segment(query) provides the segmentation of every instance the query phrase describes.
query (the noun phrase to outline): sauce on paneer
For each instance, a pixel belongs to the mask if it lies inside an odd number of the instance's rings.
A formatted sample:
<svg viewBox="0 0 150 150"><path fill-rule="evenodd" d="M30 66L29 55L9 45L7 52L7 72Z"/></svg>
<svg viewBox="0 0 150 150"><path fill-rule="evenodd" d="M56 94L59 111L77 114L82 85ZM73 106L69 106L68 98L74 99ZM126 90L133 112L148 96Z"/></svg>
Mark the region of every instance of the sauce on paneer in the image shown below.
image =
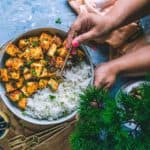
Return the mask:
<svg viewBox="0 0 150 150"><path fill-rule="evenodd" d="M27 82L25 86L21 89L24 94L24 95L29 96L30 96L38 90L38 83L36 82L34 82L30 81L32 82Z"/></svg>
<svg viewBox="0 0 150 150"><path fill-rule="evenodd" d="M63 43L60 37L55 35L52 40L52 43L54 43L58 46L56 47L60 47Z"/></svg>
<svg viewBox="0 0 150 150"><path fill-rule="evenodd" d="M14 86L13 82L8 82L5 84L6 92L8 92L8 93L16 90L18 88Z"/></svg>
<svg viewBox="0 0 150 150"><path fill-rule="evenodd" d="M19 80L20 76L20 71L18 70L16 71L10 71L9 74L9 79L18 80Z"/></svg>
<svg viewBox="0 0 150 150"><path fill-rule="evenodd" d="M43 64L39 63L35 63L37 62L33 63L32 62L31 67L32 71L34 71L34 74L33 72L31 73L37 77L41 77L40 76L44 67Z"/></svg>
<svg viewBox="0 0 150 150"><path fill-rule="evenodd" d="M0 80L4 82L5 82L9 81L8 72L9 71L5 68L1 69L0 70Z"/></svg>
<svg viewBox="0 0 150 150"><path fill-rule="evenodd" d="M28 51L30 51L30 55L31 59L38 60L39 59L43 59L44 58L43 53L41 47L34 47L36 48L32 48Z"/></svg>
<svg viewBox="0 0 150 150"><path fill-rule="evenodd" d="M27 103L27 99L25 98L24 98L20 99L20 100L17 105L18 105L19 108L23 110L25 110Z"/></svg>
<svg viewBox="0 0 150 150"><path fill-rule="evenodd" d="M6 47L6 53L11 56L13 57L16 56L22 52L13 44L11 43L7 45L9 46Z"/></svg>
<svg viewBox="0 0 150 150"><path fill-rule="evenodd" d="M29 45L29 40L27 39L20 39L19 42L18 47L19 45L19 48L23 50L23 49Z"/></svg>
<svg viewBox="0 0 150 150"><path fill-rule="evenodd" d="M52 42L52 36L48 34L44 33L42 33L40 37L40 42L41 48L45 49L43 50L48 50Z"/></svg>
<svg viewBox="0 0 150 150"><path fill-rule="evenodd" d="M47 87L48 83L48 80L44 79L40 79L39 84L39 89L43 89L43 88Z"/></svg>
<svg viewBox="0 0 150 150"><path fill-rule="evenodd" d="M60 57L65 58L68 52L68 50L64 47L60 48L57 50L57 53Z"/></svg>
<svg viewBox="0 0 150 150"><path fill-rule="evenodd" d="M14 102L18 102L22 97L22 92L19 90L15 90L17 91L14 91L8 94L8 97Z"/></svg>
<svg viewBox="0 0 150 150"><path fill-rule="evenodd" d="M10 59L6 60L5 65L7 68L14 70L19 70L21 66L22 67L24 65L24 61L22 59L18 58L8 58Z"/></svg>

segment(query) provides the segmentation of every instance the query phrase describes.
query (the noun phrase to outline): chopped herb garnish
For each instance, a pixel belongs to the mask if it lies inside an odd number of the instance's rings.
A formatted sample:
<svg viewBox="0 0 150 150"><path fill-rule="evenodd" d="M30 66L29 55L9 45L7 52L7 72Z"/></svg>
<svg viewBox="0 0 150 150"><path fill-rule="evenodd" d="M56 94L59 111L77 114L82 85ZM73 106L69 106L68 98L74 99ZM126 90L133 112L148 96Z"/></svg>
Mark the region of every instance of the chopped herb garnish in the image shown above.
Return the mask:
<svg viewBox="0 0 150 150"><path fill-rule="evenodd" d="M55 21L55 23L60 24L62 23L61 18L57 18Z"/></svg>
<svg viewBox="0 0 150 150"><path fill-rule="evenodd" d="M26 115L28 114L24 111L22 111L22 115Z"/></svg>
<svg viewBox="0 0 150 150"><path fill-rule="evenodd" d="M39 46L39 42L37 41L33 41L32 43L32 47L36 47Z"/></svg>
<svg viewBox="0 0 150 150"><path fill-rule="evenodd" d="M59 54L58 48L55 53L56 56L60 55Z"/></svg>
<svg viewBox="0 0 150 150"><path fill-rule="evenodd" d="M66 109L63 113L64 116L67 116L68 115L68 111Z"/></svg>
<svg viewBox="0 0 150 150"><path fill-rule="evenodd" d="M24 96L25 95L21 94L19 96L19 100L21 100Z"/></svg>
<svg viewBox="0 0 150 150"><path fill-rule="evenodd" d="M52 100L53 100L57 97L53 95L49 95L49 99Z"/></svg>
<svg viewBox="0 0 150 150"><path fill-rule="evenodd" d="M52 88L51 84L48 84L49 88L52 89Z"/></svg>
<svg viewBox="0 0 150 150"><path fill-rule="evenodd" d="M22 71L26 68L23 66L22 66L20 67L20 71Z"/></svg>
<svg viewBox="0 0 150 150"><path fill-rule="evenodd" d="M45 61L49 62L50 60L51 59L47 56L45 56Z"/></svg>
<svg viewBox="0 0 150 150"><path fill-rule="evenodd" d="M37 74L35 70L36 69L32 69L31 71L32 75L36 76Z"/></svg>
<svg viewBox="0 0 150 150"><path fill-rule="evenodd" d="M64 102L60 102L61 106L65 105L64 104Z"/></svg>
<svg viewBox="0 0 150 150"><path fill-rule="evenodd" d="M26 66L29 66L34 62L30 61L26 63Z"/></svg>

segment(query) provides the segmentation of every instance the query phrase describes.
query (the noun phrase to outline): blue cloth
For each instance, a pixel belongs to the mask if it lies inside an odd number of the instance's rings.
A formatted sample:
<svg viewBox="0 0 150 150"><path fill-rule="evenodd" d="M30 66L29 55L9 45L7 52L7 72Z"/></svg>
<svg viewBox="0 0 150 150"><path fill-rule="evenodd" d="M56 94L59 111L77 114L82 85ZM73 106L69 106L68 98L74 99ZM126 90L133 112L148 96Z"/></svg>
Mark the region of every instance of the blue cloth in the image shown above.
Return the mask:
<svg viewBox="0 0 150 150"><path fill-rule="evenodd" d="M67 0L43 0L45 1L39 0L0 0L0 45L1 45L25 31L41 27L53 27L67 31L74 20L75 20L76 16L72 10L71 12L71 10L67 3ZM98 64L100 63L108 60L108 58L106 54L107 53L107 49L105 47L101 47L97 46L97 51L88 49L92 58L94 64ZM116 83L112 89L112 95L114 96L120 87L125 83L131 79L127 79L122 77L118 77ZM140 22L142 23L144 28L146 29L147 27L147 19L144 19ZM61 18L62 24L56 24L55 21L57 18Z"/></svg>
<svg viewBox="0 0 150 150"><path fill-rule="evenodd" d="M140 22L141 26L143 30L144 34L150 34L150 15L148 16L147 16L141 19Z"/></svg>

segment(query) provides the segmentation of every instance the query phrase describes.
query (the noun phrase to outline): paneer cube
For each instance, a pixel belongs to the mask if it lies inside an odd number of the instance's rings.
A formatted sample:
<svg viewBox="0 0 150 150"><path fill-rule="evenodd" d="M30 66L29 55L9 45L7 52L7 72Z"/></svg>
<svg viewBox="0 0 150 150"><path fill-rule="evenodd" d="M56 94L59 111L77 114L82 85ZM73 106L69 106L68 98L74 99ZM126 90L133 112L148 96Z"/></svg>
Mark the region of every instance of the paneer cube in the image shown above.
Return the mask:
<svg viewBox="0 0 150 150"><path fill-rule="evenodd" d="M26 84L27 90L27 94L28 92L30 96L31 95L35 92L37 91L38 87L38 83L36 82L29 82Z"/></svg>
<svg viewBox="0 0 150 150"><path fill-rule="evenodd" d="M12 82L9 82L5 84L6 93L7 91L8 93L16 90L18 88L15 86L14 85Z"/></svg>
<svg viewBox="0 0 150 150"><path fill-rule="evenodd" d="M8 58L10 59L6 60L5 65L7 68L10 68L14 70L19 70L21 66L22 67L24 64L24 63L22 59L16 58Z"/></svg>
<svg viewBox="0 0 150 150"><path fill-rule="evenodd" d="M20 89L24 95L28 97L29 96L30 96L28 92L27 94L27 88L28 87L24 86Z"/></svg>
<svg viewBox="0 0 150 150"><path fill-rule="evenodd" d="M40 64L44 66L46 66L48 63L48 61L47 61L43 59L44 60L40 60Z"/></svg>
<svg viewBox="0 0 150 150"><path fill-rule="evenodd" d="M0 69L0 80L4 82L8 82L9 80L8 74L8 70L4 68L5 69Z"/></svg>
<svg viewBox="0 0 150 150"><path fill-rule="evenodd" d="M14 80L18 80L20 77L20 71L16 70L18 71L10 71L9 74L9 78Z"/></svg>
<svg viewBox="0 0 150 150"><path fill-rule="evenodd" d="M22 49L22 50L29 45L29 39L21 39L19 40L19 44L18 44L20 49Z"/></svg>
<svg viewBox="0 0 150 150"><path fill-rule="evenodd" d="M32 44L32 42L39 42L39 37L37 36L32 36L34 37L30 37L29 40L30 44ZM33 47L34 47L34 46L33 45Z"/></svg>
<svg viewBox="0 0 150 150"><path fill-rule="evenodd" d="M12 80L8 82L5 84L6 92L8 92L8 93L16 90L22 87L23 86L23 82L24 80L25 79L21 78L17 81L12 81Z"/></svg>
<svg viewBox="0 0 150 150"><path fill-rule="evenodd" d="M50 46L50 42L48 40L44 40L41 42L41 46L44 50L48 50Z"/></svg>
<svg viewBox="0 0 150 150"><path fill-rule="evenodd" d="M16 88L21 88L23 86L24 80L23 78L19 78L19 79L16 83L15 82Z"/></svg>
<svg viewBox="0 0 150 150"><path fill-rule="evenodd" d="M20 100L23 96L22 92L19 90L15 90L17 91L12 92L8 94L7 94L10 99L14 102L16 102Z"/></svg>
<svg viewBox="0 0 150 150"><path fill-rule="evenodd" d="M65 58L68 52L68 50L64 47L62 48L61 48L57 50L57 54L61 57Z"/></svg>
<svg viewBox="0 0 150 150"><path fill-rule="evenodd" d="M45 88L48 84L48 80L44 79L41 79L39 82L39 89L41 89Z"/></svg>
<svg viewBox="0 0 150 150"><path fill-rule="evenodd" d="M38 83L36 82L27 82L26 85L20 90L22 91L24 95L29 96L30 96L37 91L38 87Z"/></svg>
<svg viewBox="0 0 150 150"><path fill-rule="evenodd" d="M18 104L17 104L19 108L25 110L25 109L27 105L27 98L23 97L25 98L23 98L20 100L19 100Z"/></svg>
<svg viewBox="0 0 150 150"><path fill-rule="evenodd" d="M57 45L56 44L52 44L48 51L47 55L51 57L55 57L54 56L57 50Z"/></svg>
<svg viewBox="0 0 150 150"><path fill-rule="evenodd" d="M23 52L19 54L18 53L18 58L22 59L23 57L24 59L24 53Z"/></svg>
<svg viewBox="0 0 150 150"><path fill-rule="evenodd" d="M30 43L30 47L38 47L40 44L39 38L37 37L33 37L29 38Z"/></svg>
<svg viewBox="0 0 150 150"><path fill-rule="evenodd" d="M14 57L21 53L20 50L13 44L12 43L8 44L8 46L6 48L6 53L11 56Z"/></svg>
<svg viewBox="0 0 150 150"><path fill-rule="evenodd" d="M55 67L57 68L61 68L63 66L64 62L63 58L62 57L58 57L57 56L56 61Z"/></svg>
<svg viewBox="0 0 150 150"><path fill-rule="evenodd" d="M28 61L32 60L31 59L31 55L30 48L26 48L23 53L19 55L19 58L24 58Z"/></svg>
<svg viewBox="0 0 150 150"><path fill-rule="evenodd" d="M48 84L49 86L52 91L56 91L58 89L59 85L57 81L53 79L50 79L48 82Z"/></svg>
<svg viewBox="0 0 150 150"><path fill-rule="evenodd" d="M31 67L32 72L34 69L35 74L33 74L34 76L39 77L41 74L43 69L43 65L40 63L33 63L32 62Z"/></svg>
<svg viewBox="0 0 150 150"><path fill-rule="evenodd" d="M39 59L43 59L44 55L43 57L43 53L41 47L34 47L36 48L31 48L30 51L30 55L31 59L38 60Z"/></svg>
<svg viewBox="0 0 150 150"><path fill-rule="evenodd" d="M31 77L33 77L31 71L30 73L31 70L27 68L24 68L23 75L25 79L25 80L29 80L33 78Z"/></svg>
<svg viewBox="0 0 150 150"><path fill-rule="evenodd" d="M40 37L40 41L44 40L51 41L52 41L52 36L51 35L46 33L42 33Z"/></svg>
<svg viewBox="0 0 150 150"><path fill-rule="evenodd" d="M44 68L40 76L42 78L44 78L49 77L49 73L47 69L45 68Z"/></svg>
<svg viewBox="0 0 150 150"><path fill-rule="evenodd" d="M60 37L55 35L52 40L52 43L54 43L58 46L56 47L59 47L63 44L61 38Z"/></svg>
<svg viewBox="0 0 150 150"><path fill-rule="evenodd" d="M42 48L42 49L47 50L48 50L51 44L52 40L52 36L45 33L42 33L40 37L40 44Z"/></svg>

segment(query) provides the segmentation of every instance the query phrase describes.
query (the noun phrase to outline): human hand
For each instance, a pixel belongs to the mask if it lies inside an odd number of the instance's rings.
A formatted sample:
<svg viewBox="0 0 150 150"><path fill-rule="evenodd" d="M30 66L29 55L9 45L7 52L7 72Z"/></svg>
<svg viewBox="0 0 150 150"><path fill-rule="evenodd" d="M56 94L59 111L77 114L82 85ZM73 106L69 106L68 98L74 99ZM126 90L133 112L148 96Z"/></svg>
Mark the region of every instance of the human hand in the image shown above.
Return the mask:
<svg viewBox="0 0 150 150"><path fill-rule="evenodd" d="M95 76L94 85L97 87L101 87L105 89L107 89L111 87L115 81L116 79L116 77L119 72L118 68L117 67L113 67L115 66L110 62L106 63L103 63L97 66L95 70Z"/></svg>
<svg viewBox="0 0 150 150"><path fill-rule="evenodd" d="M80 14L76 20L71 27L69 32L68 34L67 43L67 47L70 47L71 45L72 44L79 45L79 44L89 40L100 37L102 38L102 36L103 36L110 31L112 27L110 22L111 22L109 18L106 16L101 16L93 13L83 12L85 13L80 13ZM78 44L76 44L77 42Z"/></svg>

